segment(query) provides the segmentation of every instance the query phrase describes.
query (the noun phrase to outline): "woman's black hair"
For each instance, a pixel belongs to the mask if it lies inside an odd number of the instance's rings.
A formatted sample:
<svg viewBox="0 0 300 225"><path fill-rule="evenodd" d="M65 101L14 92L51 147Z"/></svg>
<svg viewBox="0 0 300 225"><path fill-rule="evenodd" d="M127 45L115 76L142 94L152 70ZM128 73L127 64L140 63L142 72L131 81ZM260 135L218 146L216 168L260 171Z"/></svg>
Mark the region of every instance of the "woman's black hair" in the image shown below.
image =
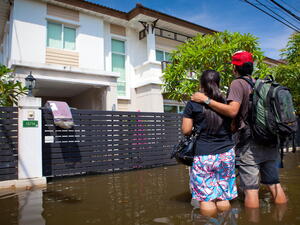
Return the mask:
<svg viewBox="0 0 300 225"><path fill-rule="evenodd" d="M242 65L240 66L235 65L237 66L235 66L236 70L240 76L248 76L252 75L253 69L253 63L251 62L247 62Z"/></svg>
<svg viewBox="0 0 300 225"><path fill-rule="evenodd" d="M218 102L225 103L226 101L220 90L219 86L220 80L220 75L217 71L213 70L207 70L202 73L202 75L200 79L201 90L203 91L205 95L214 100ZM213 134L217 132L220 128L223 122L223 118L209 107L205 107L204 114L207 121L207 127L205 130L209 133Z"/></svg>

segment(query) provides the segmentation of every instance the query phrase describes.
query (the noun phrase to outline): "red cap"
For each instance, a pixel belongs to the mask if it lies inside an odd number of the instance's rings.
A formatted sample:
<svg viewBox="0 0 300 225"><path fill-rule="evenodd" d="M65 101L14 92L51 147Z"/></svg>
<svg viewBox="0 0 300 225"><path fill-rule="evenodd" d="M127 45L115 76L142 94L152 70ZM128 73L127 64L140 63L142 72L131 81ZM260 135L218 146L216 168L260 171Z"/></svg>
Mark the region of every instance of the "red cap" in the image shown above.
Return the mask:
<svg viewBox="0 0 300 225"><path fill-rule="evenodd" d="M234 53L232 57L232 61L231 63L235 65L240 66L247 62L252 62L253 64L253 59L252 54L246 51L239 51L235 53Z"/></svg>

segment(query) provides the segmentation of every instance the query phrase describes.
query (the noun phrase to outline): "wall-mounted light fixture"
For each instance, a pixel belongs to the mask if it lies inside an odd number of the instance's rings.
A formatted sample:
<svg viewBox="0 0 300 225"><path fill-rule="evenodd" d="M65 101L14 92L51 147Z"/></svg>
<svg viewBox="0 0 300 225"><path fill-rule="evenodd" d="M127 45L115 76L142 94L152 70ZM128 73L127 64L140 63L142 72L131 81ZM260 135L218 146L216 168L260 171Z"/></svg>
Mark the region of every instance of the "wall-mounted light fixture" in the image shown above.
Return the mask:
<svg viewBox="0 0 300 225"><path fill-rule="evenodd" d="M32 72L32 70L29 75L25 78L25 85L28 89L28 93L27 95L31 97L33 96L32 91L35 87L36 79L33 77Z"/></svg>

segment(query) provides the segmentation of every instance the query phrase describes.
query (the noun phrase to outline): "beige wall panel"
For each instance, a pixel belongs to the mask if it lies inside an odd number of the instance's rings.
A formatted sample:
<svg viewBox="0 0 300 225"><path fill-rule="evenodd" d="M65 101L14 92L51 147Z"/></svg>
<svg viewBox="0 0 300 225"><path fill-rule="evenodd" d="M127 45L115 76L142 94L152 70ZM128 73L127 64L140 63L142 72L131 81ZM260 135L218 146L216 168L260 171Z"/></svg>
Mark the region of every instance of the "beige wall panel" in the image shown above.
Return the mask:
<svg viewBox="0 0 300 225"><path fill-rule="evenodd" d="M80 12L69 9L68 9L61 7L49 4L47 4L47 15L61 18L69 20L71 20L79 22L79 13Z"/></svg>
<svg viewBox="0 0 300 225"><path fill-rule="evenodd" d="M70 66L78 67L79 65L79 54L76 52L68 51L64 50L47 48L46 51L46 63L49 64L56 64Z"/></svg>
<svg viewBox="0 0 300 225"><path fill-rule="evenodd" d="M181 42L177 42L179 41L172 40L165 38L160 37L156 37L156 44L158 45L165 46L173 48L175 48L180 45L184 43Z"/></svg>
<svg viewBox="0 0 300 225"><path fill-rule="evenodd" d="M110 27L110 31L113 35L114 34L122 36L126 36L126 31L124 27L113 24L111 24Z"/></svg>
<svg viewBox="0 0 300 225"><path fill-rule="evenodd" d="M129 111L129 106L130 102L131 101L127 100L118 99L118 109L116 110L121 111Z"/></svg>

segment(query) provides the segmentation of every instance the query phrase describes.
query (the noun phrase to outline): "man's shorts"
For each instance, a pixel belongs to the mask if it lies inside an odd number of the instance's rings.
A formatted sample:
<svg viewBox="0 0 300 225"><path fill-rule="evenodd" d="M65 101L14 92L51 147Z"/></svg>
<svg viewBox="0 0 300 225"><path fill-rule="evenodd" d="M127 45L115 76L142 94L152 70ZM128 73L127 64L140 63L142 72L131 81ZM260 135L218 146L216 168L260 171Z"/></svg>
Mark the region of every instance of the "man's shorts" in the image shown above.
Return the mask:
<svg viewBox="0 0 300 225"><path fill-rule="evenodd" d="M240 158L239 166L240 186L242 190L251 189L259 189L259 183L270 185L279 183L279 169L278 165L279 161L279 153L276 147L271 147L257 144L251 140L237 150Z"/></svg>
<svg viewBox="0 0 300 225"><path fill-rule="evenodd" d="M194 158L193 165L190 172L190 186L192 193L192 198L198 201L226 200L230 200L237 197L237 191L235 179L235 154L233 149L231 149L224 153L213 155L209 155L195 156Z"/></svg>

